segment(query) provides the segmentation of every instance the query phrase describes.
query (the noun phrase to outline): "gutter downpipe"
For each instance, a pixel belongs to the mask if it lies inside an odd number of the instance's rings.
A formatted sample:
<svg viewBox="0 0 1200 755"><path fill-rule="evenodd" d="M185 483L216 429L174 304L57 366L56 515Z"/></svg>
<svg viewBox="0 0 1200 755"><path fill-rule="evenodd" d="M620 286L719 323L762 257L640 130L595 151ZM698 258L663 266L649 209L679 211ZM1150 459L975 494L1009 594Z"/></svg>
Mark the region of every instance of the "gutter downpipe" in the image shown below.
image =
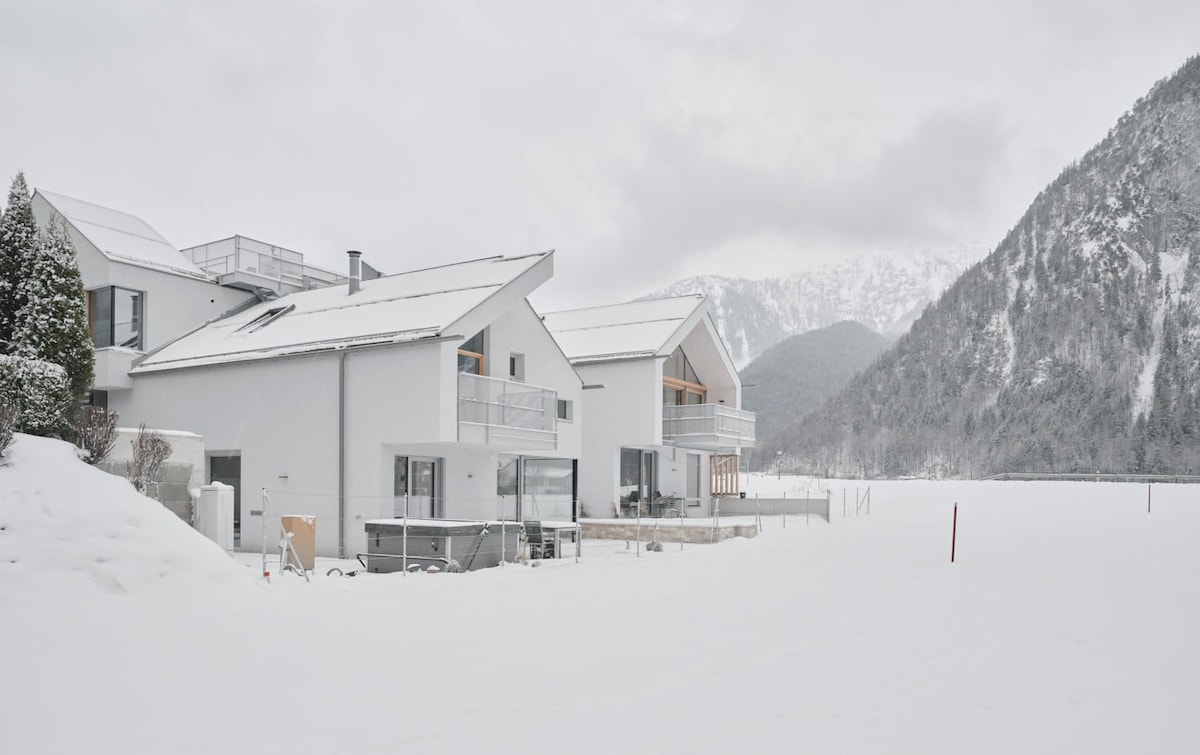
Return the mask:
<svg viewBox="0 0 1200 755"><path fill-rule="evenodd" d="M339 355L338 396L338 521L337 529L338 535L338 550L339 558L345 558L345 546L344 533L346 496L345 491L345 453L346 431L345 404L345 369L347 352L343 349Z"/></svg>

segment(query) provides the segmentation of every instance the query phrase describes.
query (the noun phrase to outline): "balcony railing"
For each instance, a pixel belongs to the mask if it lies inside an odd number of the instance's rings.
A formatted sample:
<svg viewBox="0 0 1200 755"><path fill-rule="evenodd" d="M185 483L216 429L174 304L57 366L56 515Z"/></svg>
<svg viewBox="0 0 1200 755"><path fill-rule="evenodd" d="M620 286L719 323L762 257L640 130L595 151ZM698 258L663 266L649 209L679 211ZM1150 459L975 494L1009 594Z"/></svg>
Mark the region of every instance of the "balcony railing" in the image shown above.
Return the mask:
<svg viewBox="0 0 1200 755"><path fill-rule="evenodd" d="M458 385L459 442L474 443L517 449L554 450L557 446L557 391L519 382L459 372Z"/></svg>
<svg viewBox="0 0 1200 755"><path fill-rule="evenodd" d="M717 449L754 446L755 440L755 417L754 413L718 404L695 404L691 405L663 405L663 441L688 446Z"/></svg>
<svg viewBox="0 0 1200 755"><path fill-rule="evenodd" d="M304 263L304 254L241 236L231 238L182 250L200 268L223 283L235 284L240 276L254 276L246 280L261 285L263 280L276 284L272 288L284 293L345 283L346 278L336 273Z"/></svg>

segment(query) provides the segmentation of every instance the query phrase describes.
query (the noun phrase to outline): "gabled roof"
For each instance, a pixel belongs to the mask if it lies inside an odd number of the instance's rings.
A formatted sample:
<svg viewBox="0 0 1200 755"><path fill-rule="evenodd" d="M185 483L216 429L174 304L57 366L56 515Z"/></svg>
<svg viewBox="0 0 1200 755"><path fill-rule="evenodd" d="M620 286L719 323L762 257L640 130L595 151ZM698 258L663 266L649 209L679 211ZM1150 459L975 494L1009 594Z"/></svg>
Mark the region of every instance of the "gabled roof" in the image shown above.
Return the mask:
<svg viewBox="0 0 1200 755"><path fill-rule="evenodd" d="M362 281L360 290L351 296L343 285L289 294L251 307L208 324L152 352L130 372L136 374L173 369L263 359L356 346L406 342L448 336L470 337L475 333L450 333L465 315L505 290L516 305L551 274L553 251L517 257L493 257L408 272Z"/></svg>
<svg viewBox="0 0 1200 755"><path fill-rule="evenodd" d="M543 315L543 321L572 363L633 359L669 355L678 341L707 311L706 297L702 293L549 313Z"/></svg>
<svg viewBox="0 0 1200 755"><path fill-rule="evenodd" d="M81 234L89 241L109 260L157 269L206 280L212 279L145 222L134 215L62 195L38 189L35 193L40 195Z"/></svg>

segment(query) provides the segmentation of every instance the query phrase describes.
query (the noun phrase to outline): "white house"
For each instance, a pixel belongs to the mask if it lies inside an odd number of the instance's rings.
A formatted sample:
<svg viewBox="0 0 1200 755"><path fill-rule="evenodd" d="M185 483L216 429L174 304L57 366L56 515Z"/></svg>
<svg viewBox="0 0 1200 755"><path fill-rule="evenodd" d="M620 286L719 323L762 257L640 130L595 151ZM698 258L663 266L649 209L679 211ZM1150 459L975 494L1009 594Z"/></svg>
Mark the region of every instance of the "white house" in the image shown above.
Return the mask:
<svg viewBox="0 0 1200 755"><path fill-rule="evenodd" d="M580 467L580 497L585 516L599 518L643 513L660 516L670 509L707 512L710 496L737 493L737 459L740 449L755 444L755 415L740 409L741 385L736 369L710 315L705 296L692 295L549 313L542 319L584 381L586 423Z"/></svg>
<svg viewBox="0 0 1200 755"><path fill-rule="evenodd" d="M453 518L573 518L581 450L582 381L525 298L553 274L553 252L511 258L493 257L361 281L358 253L352 251L348 284L292 293L246 307L159 347L138 361L129 374L133 389L108 398L125 423L189 430L206 436L211 478L233 484L238 491L236 518L242 548L257 548L265 519L272 537L281 513L317 516L317 553L352 555L365 550L364 522L401 515Z"/></svg>
<svg viewBox="0 0 1200 755"><path fill-rule="evenodd" d="M63 220L74 246L87 299L88 323L96 350L93 402L104 407L110 394L129 391L132 384L128 373L134 360L150 350L238 306L258 300L250 291L220 285L141 219L127 213L39 189L33 193L32 208L39 225L45 227L53 216Z"/></svg>

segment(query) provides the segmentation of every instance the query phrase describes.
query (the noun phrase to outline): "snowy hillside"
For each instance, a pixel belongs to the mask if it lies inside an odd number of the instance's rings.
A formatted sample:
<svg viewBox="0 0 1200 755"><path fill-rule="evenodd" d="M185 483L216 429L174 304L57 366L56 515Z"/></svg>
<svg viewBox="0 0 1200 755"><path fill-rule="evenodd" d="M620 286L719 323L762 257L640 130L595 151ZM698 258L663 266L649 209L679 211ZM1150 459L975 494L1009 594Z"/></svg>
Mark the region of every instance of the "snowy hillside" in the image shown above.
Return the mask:
<svg viewBox="0 0 1200 755"><path fill-rule="evenodd" d="M690 545L637 556L620 541L587 541L580 564L567 559L460 574L315 576L311 585L290 574L258 589L238 589L237 568L130 496L110 496L100 477L76 474L60 444L22 440L12 468L0 469L0 670L0 749L7 753L329 753L375 755L386 752L517 753L545 750L578 753L919 753L926 755L1057 753L1184 755L1200 740L1197 631L1200 614L1192 577L1200 568L1194 486L1155 486L1153 514L1147 514L1145 486L1086 483L897 482L872 485L870 515L855 515L856 482L832 483L833 521L766 518L761 536L714 545ZM810 483L767 476L753 479L750 491L796 494ZM119 568L120 593L93 579L103 553ZM949 564L950 516L959 501L957 564ZM48 484L43 478L69 466L74 482Z"/></svg>
<svg viewBox="0 0 1200 755"><path fill-rule="evenodd" d="M7 453L8 466L0 467L0 615L18 605L37 605L49 599L70 601L83 595L128 595L248 587L247 570L234 563L227 554L157 502L137 493L129 482L78 461L73 446L60 441L18 434Z"/></svg>
<svg viewBox="0 0 1200 755"><path fill-rule="evenodd" d="M654 293L649 297L707 293L717 325L739 369L773 345L790 336L849 320L857 321L874 331L891 337L906 331L925 306L936 299L967 267L985 256L985 248L973 246L950 251L864 255L833 264L812 267L781 277L756 280L710 275L687 278Z"/></svg>
<svg viewBox="0 0 1200 755"><path fill-rule="evenodd" d="M1198 55L1136 102L1100 142L1041 191L993 252L961 276L892 348L819 411L803 420L803 433L793 432L784 454L796 456L798 467L827 474L981 476L1004 472L1200 473L1200 156L1200 59Z"/></svg>

